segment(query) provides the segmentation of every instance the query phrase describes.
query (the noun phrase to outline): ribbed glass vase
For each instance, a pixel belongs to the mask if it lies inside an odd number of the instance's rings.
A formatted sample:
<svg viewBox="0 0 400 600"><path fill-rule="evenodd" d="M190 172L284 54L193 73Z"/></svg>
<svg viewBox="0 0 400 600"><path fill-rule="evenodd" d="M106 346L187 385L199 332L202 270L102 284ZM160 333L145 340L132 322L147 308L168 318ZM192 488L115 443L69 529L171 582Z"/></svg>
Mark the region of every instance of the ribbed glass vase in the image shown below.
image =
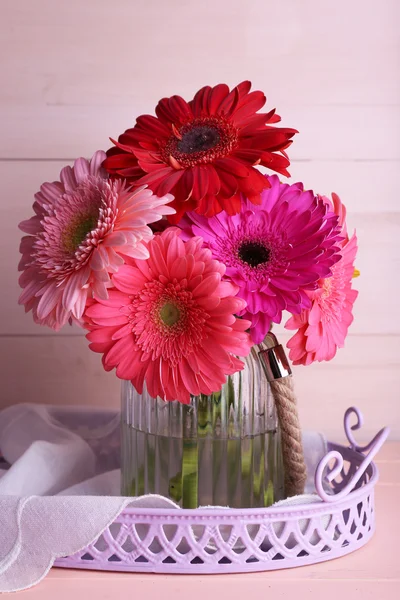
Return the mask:
<svg viewBox="0 0 400 600"><path fill-rule="evenodd" d="M193 397L188 405L151 398L144 389L143 395L137 393L130 382L123 382L122 393L122 495L135 496L152 493L169 497L185 509L208 505L229 506L233 508L260 507L267 506L284 497L283 483L284 479L279 428L272 394L254 347L251 353L245 360L245 370L228 377L221 391L208 396L204 395Z"/></svg>

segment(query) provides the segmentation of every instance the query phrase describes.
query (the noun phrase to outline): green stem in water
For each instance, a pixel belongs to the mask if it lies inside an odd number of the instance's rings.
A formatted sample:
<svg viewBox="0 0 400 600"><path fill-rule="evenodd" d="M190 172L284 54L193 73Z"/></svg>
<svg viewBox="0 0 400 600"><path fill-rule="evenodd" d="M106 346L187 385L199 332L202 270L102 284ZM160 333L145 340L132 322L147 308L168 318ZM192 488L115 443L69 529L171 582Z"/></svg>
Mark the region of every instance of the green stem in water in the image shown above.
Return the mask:
<svg viewBox="0 0 400 600"><path fill-rule="evenodd" d="M197 439L189 440L183 440L182 489L183 508L198 508L198 448Z"/></svg>
<svg viewBox="0 0 400 600"><path fill-rule="evenodd" d="M223 413L228 410L228 415L237 400L232 383L228 378L224 408L221 402L221 393L215 393L211 397L199 396L196 408L187 406L183 414L182 449L182 463L181 470L169 480L169 496L184 508L197 508L199 504L199 476L201 469L210 469L212 473L212 483L213 495L217 493L222 474L225 472L228 496L231 506L252 506L254 501L259 506L268 506L274 503L274 484L276 461L273 444L267 432L256 457L253 436L243 438L237 437L236 425L227 417L228 431L223 431L222 439L218 440L219 429L225 419ZM200 449L206 438L211 438L211 453L208 449L207 456Z"/></svg>

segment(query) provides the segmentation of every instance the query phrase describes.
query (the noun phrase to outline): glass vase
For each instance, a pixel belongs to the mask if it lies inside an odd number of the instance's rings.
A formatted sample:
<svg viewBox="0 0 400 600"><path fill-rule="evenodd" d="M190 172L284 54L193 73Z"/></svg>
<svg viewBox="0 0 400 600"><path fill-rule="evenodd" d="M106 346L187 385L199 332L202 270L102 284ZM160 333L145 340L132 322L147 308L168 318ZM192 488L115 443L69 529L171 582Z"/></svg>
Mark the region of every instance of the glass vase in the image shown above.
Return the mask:
<svg viewBox="0 0 400 600"><path fill-rule="evenodd" d="M168 497L184 508L193 508L209 505L229 506L233 508L267 507L284 496L284 479L280 435L273 397L259 360L257 348L253 348L246 360L244 370L229 376L221 391L210 395L193 396L188 405L151 398L145 390L139 395L130 382L122 382L122 494L126 496L137 496L153 493Z"/></svg>

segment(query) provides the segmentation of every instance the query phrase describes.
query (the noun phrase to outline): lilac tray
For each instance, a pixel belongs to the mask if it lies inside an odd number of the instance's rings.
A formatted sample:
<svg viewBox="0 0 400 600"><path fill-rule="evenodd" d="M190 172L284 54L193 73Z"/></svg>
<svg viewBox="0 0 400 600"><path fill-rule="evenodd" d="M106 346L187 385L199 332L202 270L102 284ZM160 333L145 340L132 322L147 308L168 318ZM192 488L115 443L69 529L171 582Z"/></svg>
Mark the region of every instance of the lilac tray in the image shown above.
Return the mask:
<svg viewBox="0 0 400 600"><path fill-rule="evenodd" d="M378 472L372 460L388 436L388 428L382 429L369 444L363 447L358 446L351 431L362 427L362 414L354 407L347 409L344 418L344 427L350 448L329 442L328 453L321 461L315 473L315 484L318 495L314 502L261 509L198 509L194 510L140 509L125 509L111 526L104 531L95 542L77 554L56 560L55 566L60 567L120 571L164 573L233 573L281 569L315 563L343 556L363 546L373 536L375 525L374 502L374 487L378 478ZM353 414L357 420L354 426L349 425Z"/></svg>

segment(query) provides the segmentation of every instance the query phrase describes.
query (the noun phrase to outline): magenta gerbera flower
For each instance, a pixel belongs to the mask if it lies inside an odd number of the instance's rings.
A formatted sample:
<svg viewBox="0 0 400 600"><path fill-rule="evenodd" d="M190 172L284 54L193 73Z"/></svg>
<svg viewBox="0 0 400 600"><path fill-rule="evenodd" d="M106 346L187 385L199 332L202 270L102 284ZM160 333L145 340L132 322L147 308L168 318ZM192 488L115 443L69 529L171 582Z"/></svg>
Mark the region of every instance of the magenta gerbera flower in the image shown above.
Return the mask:
<svg viewBox="0 0 400 600"><path fill-rule="evenodd" d="M29 235L22 238L20 249L22 256L19 267L23 272L19 281L23 289L19 301L27 310L32 310L35 321L58 330L70 319L80 320L88 297L94 291L98 297L108 298L107 288L110 284L110 274L115 272L124 262L124 257L147 258L148 252L143 243L151 238L152 232L147 225L175 212L167 203L173 199L170 195L159 198L146 189L130 190L123 181L109 181L107 173L100 167L106 155L99 150L90 161L83 158L77 159L72 168L68 166L61 171L59 182L43 184L33 206L36 215L19 225L20 229Z"/></svg>
<svg viewBox="0 0 400 600"><path fill-rule="evenodd" d="M188 403L191 395L209 394L220 390L228 375L242 369L244 363L236 356L247 356L251 347L250 336L245 332L251 323L233 316L245 308L245 301L235 297L238 287L222 280L225 270L225 266L212 259L211 252L203 247L201 238L193 238L185 243L179 237L180 231L174 227L156 235L148 244L149 258L144 261L134 259L120 269L111 279L116 289L109 291L109 300L98 299L89 305L85 313L91 350L104 354L103 363L106 370L116 369L117 377L131 381L138 392L142 393L144 382L151 396Z"/></svg>
<svg viewBox="0 0 400 600"><path fill-rule="evenodd" d="M203 237L206 246L212 251L213 257L227 265L225 278L239 286L238 295L246 301L248 306L238 314L251 321L251 334L255 343L260 343L268 331L272 322L280 323L284 309L294 314L310 306L310 299L306 292L315 289L320 278L331 275L331 268L340 258L338 217L331 211L323 199L304 189L301 183L291 185L281 184L277 176L267 178L271 187L262 193L262 204L257 206L242 197L241 213L231 216L224 212L208 219L193 212L187 214L178 225L184 230L184 240L194 235Z"/></svg>
<svg viewBox="0 0 400 600"><path fill-rule="evenodd" d="M311 307L302 311L299 315L295 315L289 319L285 326L289 330L298 330L287 344L290 351L289 356L295 365L308 365L315 361L324 361L330 360L335 356L337 349L344 346L344 342L353 319L352 311L358 292L352 288L352 280L355 272L354 263L357 251L357 238L355 234L348 240L345 219L346 211L339 198L336 194L332 194L333 206L335 211L339 216L343 236L340 260L332 267L332 277L319 280L317 290L309 292ZM328 198L323 199L329 203Z"/></svg>

